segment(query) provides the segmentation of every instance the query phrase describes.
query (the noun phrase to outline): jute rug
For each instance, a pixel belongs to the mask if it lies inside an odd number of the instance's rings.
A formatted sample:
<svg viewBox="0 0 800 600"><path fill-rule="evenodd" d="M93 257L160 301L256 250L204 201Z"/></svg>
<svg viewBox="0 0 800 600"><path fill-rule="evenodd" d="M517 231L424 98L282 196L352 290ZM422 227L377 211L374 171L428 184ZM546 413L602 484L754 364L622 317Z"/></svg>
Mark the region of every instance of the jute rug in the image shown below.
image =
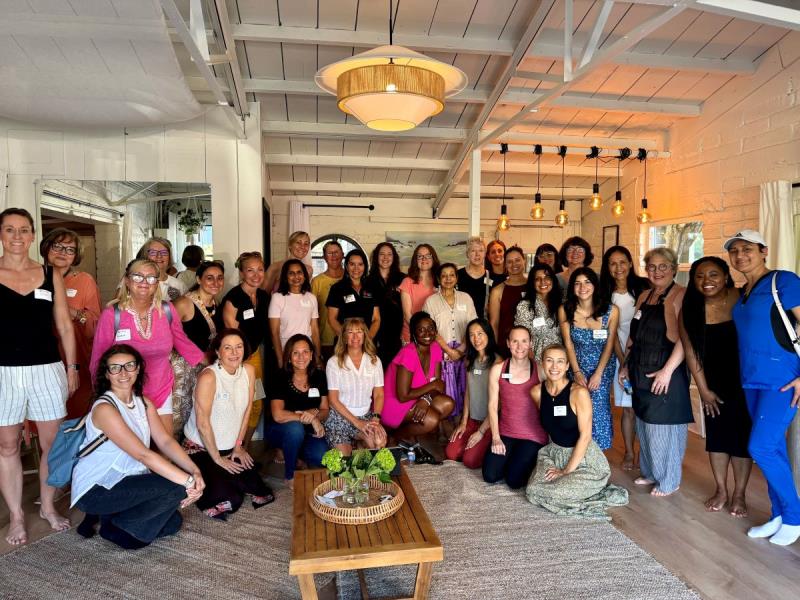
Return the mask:
<svg viewBox="0 0 800 600"><path fill-rule="evenodd" d="M585 598L655 600L697 597L678 579L606 521L555 517L528 504L520 493L514 493L503 486L487 486L478 475L453 462L439 466L416 466L408 471L445 547L445 561L435 565L430 597L434 599L572 599ZM185 511L185 524L180 534L133 553L119 550L99 537L85 541L74 530L49 536L0 558L0 598L17 600L40 599L122 599L163 600L213 598L236 599L258 598L284 600L300 597L295 578L288 576L291 517L291 495L284 490L273 504L256 511L246 505L226 523L209 520L193 509ZM402 568L369 570L368 576L369 593L375 597L408 594L413 587L414 569ZM339 580L342 599L360 598L356 576L346 573Z"/></svg>

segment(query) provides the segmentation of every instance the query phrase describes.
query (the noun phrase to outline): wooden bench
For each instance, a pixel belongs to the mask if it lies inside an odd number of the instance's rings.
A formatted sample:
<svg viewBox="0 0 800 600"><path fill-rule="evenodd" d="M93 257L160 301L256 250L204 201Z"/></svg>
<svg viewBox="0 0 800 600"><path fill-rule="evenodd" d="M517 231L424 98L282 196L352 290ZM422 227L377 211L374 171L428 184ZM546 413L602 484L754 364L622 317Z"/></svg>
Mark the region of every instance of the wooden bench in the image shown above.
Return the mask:
<svg viewBox="0 0 800 600"><path fill-rule="evenodd" d="M294 492L292 542L289 567L290 574L297 576L303 600L314 600L318 598L313 574L357 569L363 598L368 598L362 569L409 564L418 564L414 595L414 599L426 599L431 579L433 562L443 560L443 547L404 469L395 480L405 493L405 501L400 510L388 518L372 524L355 526L334 524L319 518L309 507L309 498L314 489L327 478L326 470L297 471L294 481Z"/></svg>

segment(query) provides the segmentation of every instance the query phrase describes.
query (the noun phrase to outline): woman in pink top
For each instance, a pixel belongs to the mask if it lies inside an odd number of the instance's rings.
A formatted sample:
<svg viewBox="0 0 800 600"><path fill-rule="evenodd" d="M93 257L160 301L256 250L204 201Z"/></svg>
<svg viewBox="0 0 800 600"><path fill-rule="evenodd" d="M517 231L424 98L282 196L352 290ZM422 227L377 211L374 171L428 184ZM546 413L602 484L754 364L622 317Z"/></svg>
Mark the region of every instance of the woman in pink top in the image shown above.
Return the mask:
<svg viewBox="0 0 800 600"><path fill-rule="evenodd" d="M180 318L171 303L164 303L159 284L159 269L155 263L149 260L134 260L127 267L123 285L119 289L116 299L102 312L96 328L90 368L94 380L99 361L104 352L115 343L125 343L137 349L145 359L146 370L145 374L144 395L152 401L168 431L172 431L172 392L174 376L170 362L170 354L173 348L184 357L189 364L195 366L204 360L204 354L184 333ZM117 313L120 321L115 323Z"/></svg>
<svg viewBox="0 0 800 600"><path fill-rule="evenodd" d="M426 312L418 312L411 317L412 342L401 349L387 369L384 388L384 403L381 421L388 428L397 428L395 435L401 439L414 438L437 429L441 420L449 416L455 407L454 400L444 394L444 383L441 377L442 349L436 342L437 332L435 323Z"/></svg>
<svg viewBox="0 0 800 600"><path fill-rule="evenodd" d="M508 334L507 344L512 358L492 367L489 374L488 414L492 436L491 448L484 457L483 468L483 478L488 483L495 483L504 478L510 488L517 489L525 486L536 465L538 452L548 441L548 437L541 424L539 411L531 397L531 389L541 381L537 363L529 358L530 342L530 333L526 327L514 326Z"/></svg>
<svg viewBox="0 0 800 600"><path fill-rule="evenodd" d="M412 315L422 310L426 299L434 294L438 285L437 274L440 266L438 257L434 248L427 244L420 244L415 249L412 255L407 277L401 283L399 287L403 314L403 325L401 337L404 344L410 343L411 338L409 325Z"/></svg>

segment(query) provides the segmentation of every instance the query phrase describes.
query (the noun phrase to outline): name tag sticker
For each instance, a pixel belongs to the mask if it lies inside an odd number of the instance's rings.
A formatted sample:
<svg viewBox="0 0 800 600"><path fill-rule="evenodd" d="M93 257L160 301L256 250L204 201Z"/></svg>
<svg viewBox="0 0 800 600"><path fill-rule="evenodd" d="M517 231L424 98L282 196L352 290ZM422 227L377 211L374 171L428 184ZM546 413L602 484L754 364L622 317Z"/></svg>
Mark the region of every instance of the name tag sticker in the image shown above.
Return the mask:
<svg viewBox="0 0 800 600"><path fill-rule="evenodd" d="M605 329L596 329L598 330L593 330L593 339L600 340L604 340L608 338L608 331Z"/></svg>
<svg viewBox="0 0 800 600"><path fill-rule="evenodd" d="M567 409L565 405L560 405L562 406L554 406L554 416L558 417L561 416L566 416L567 414Z"/></svg>
<svg viewBox="0 0 800 600"><path fill-rule="evenodd" d="M254 309L246 309L243 313L243 319L246 320L254 318Z"/></svg>
<svg viewBox="0 0 800 600"><path fill-rule="evenodd" d="M432 382L436 381L436 377L434 376L429 378L429 381Z"/></svg>
<svg viewBox="0 0 800 600"><path fill-rule="evenodd" d="M637 320L641 318L642 314L641 310L637 310L632 318Z"/></svg>
<svg viewBox="0 0 800 600"><path fill-rule="evenodd" d="M492 281L488 276L484 278L484 285L490 286L492 285Z"/></svg>
<svg viewBox="0 0 800 600"><path fill-rule="evenodd" d="M301 307L305 307L306 308L311 307L311 304L310 300L306 299L301 299L300 303Z"/></svg>
<svg viewBox="0 0 800 600"><path fill-rule="evenodd" d="M462 312L466 312L467 309L466 304L457 304L456 306L456 310Z"/></svg>
<svg viewBox="0 0 800 600"><path fill-rule="evenodd" d="M482 374L482 370L480 369L474 369L473 372L474 375L480 375Z"/></svg>
<svg viewBox="0 0 800 600"><path fill-rule="evenodd" d="M308 393L308 397L311 398L318 398L320 397L320 393L318 389L319 388L309 388Z"/></svg>
<svg viewBox="0 0 800 600"><path fill-rule="evenodd" d="M535 328L541 327L545 326L546 322L544 317L537 317L533 319L532 326Z"/></svg>
<svg viewBox="0 0 800 600"><path fill-rule="evenodd" d="M356 298L355 297L353 294L349 294L345 296L344 295L344 299L345 303L351 303L355 302Z"/></svg>
<svg viewBox="0 0 800 600"><path fill-rule="evenodd" d="M72 298L73 298L77 296L77 289L70 288L66 288L66 293L67 297Z"/></svg>
<svg viewBox="0 0 800 600"><path fill-rule="evenodd" d="M522 291L521 294L521 298L525 298L526 296L526 291Z"/></svg>
<svg viewBox="0 0 800 600"><path fill-rule="evenodd" d="M45 289L37 288L34 292L35 299L44 300L52 302L52 295L51 291Z"/></svg>
<svg viewBox="0 0 800 600"><path fill-rule="evenodd" d="M511 374L509 373L502 373L501 376L502 379L505 379L510 380L511 378Z"/></svg>
<svg viewBox="0 0 800 600"><path fill-rule="evenodd" d="M115 337L115 341L127 341L131 340L131 330L127 328L117 330Z"/></svg>

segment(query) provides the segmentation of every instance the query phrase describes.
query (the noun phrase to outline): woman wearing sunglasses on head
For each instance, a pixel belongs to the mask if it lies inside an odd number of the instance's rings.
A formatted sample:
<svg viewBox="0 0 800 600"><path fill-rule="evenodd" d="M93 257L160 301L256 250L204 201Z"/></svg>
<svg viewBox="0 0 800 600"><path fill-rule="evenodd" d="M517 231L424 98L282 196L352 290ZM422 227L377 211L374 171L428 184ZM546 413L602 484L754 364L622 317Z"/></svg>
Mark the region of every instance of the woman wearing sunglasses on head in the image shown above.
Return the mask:
<svg viewBox="0 0 800 600"><path fill-rule="evenodd" d="M204 353L186 336L179 315L172 304L163 300L159 283L160 268L151 260L134 260L128 266L123 280L116 297L102 313L97 327L90 368L92 375L96 380L99 360L105 351L115 343L125 343L137 349L146 360L146 378L144 392L155 406L167 430L172 432L173 422L172 390L175 376L169 359L173 347L190 365L195 366L204 359Z"/></svg>

